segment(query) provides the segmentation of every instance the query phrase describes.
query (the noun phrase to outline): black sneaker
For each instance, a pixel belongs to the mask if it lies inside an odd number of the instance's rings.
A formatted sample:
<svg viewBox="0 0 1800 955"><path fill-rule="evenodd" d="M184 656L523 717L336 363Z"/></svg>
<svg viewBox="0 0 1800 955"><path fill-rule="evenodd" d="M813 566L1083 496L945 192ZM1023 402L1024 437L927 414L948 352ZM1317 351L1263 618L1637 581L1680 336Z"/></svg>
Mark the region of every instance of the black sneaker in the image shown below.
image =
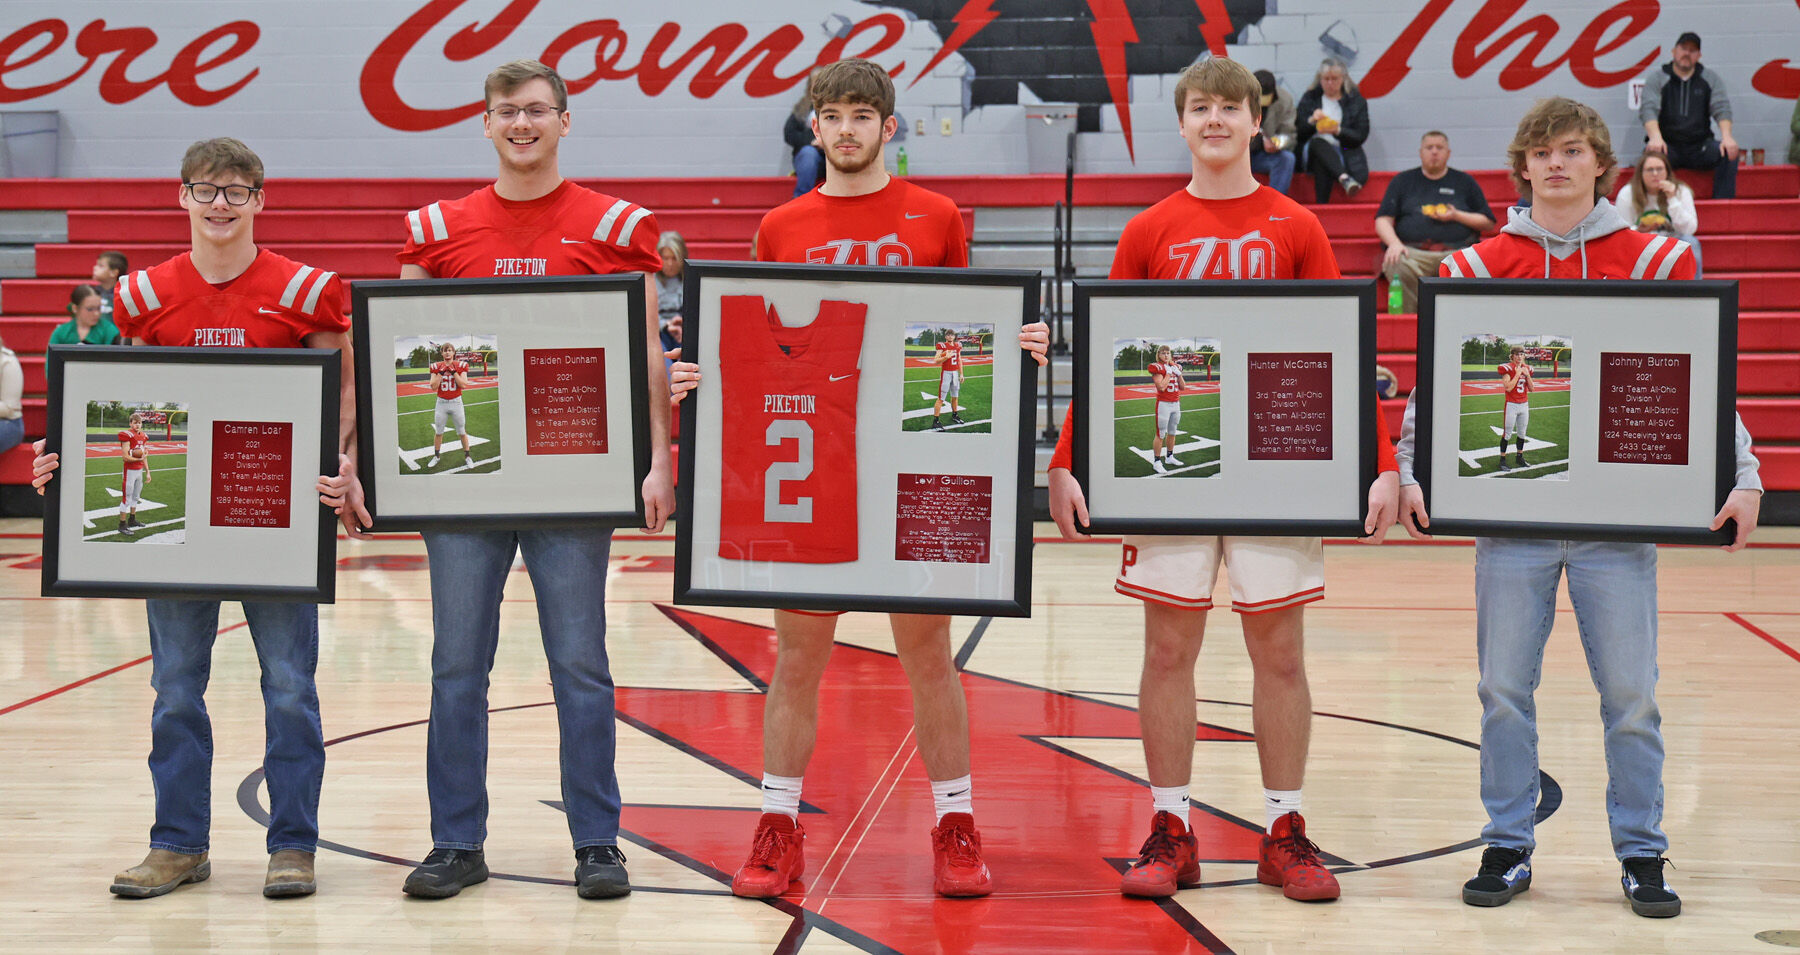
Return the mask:
<svg viewBox="0 0 1800 955"><path fill-rule="evenodd" d="M118 532L125 535L130 536L134 535L135 531L127 522L120 520L118 527Z"/></svg>
<svg viewBox="0 0 1800 955"><path fill-rule="evenodd" d="M957 413L953 412L951 419L954 424L961 425L966 424L965 420Z"/></svg>
<svg viewBox="0 0 1800 955"><path fill-rule="evenodd" d="M616 845L586 846L576 850L575 878L578 895L586 899L614 898L628 895L631 890L624 854Z"/></svg>
<svg viewBox="0 0 1800 955"><path fill-rule="evenodd" d="M940 423L938 416L933 416L931 423L931 430L942 430L942 426Z"/></svg>
<svg viewBox="0 0 1800 955"><path fill-rule="evenodd" d="M1622 861L1622 886L1634 913L1640 916L1654 918L1674 917L1680 914L1681 904L1679 896L1665 884L1662 867L1669 861L1660 855L1628 858Z"/></svg>
<svg viewBox="0 0 1800 955"><path fill-rule="evenodd" d="M1462 892L1463 901L1469 905L1492 907L1503 905L1516 895L1527 890L1531 883L1530 851L1490 845L1485 849L1477 876L1465 882Z"/></svg>
<svg viewBox="0 0 1800 955"><path fill-rule="evenodd" d="M415 897L436 899L455 896L464 888L487 880L489 873L482 850L434 848L420 865L405 880L402 891Z"/></svg>
<svg viewBox="0 0 1800 955"><path fill-rule="evenodd" d="M1525 457L1521 451L1516 456L1518 467L1523 468L1530 467Z"/></svg>

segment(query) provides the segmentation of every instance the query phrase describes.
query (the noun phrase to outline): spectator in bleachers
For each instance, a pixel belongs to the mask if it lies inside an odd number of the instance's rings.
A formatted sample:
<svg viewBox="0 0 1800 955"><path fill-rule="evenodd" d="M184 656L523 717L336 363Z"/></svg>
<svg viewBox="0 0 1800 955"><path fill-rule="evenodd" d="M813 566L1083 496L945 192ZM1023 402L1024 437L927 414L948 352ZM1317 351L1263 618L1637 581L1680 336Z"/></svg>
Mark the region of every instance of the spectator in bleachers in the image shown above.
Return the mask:
<svg viewBox="0 0 1800 955"><path fill-rule="evenodd" d="M685 267L688 255L684 237L678 232L671 230L660 233L657 249L663 263L656 277L660 336L663 350L667 352L680 348L682 340L682 312L684 301Z"/></svg>
<svg viewBox="0 0 1800 955"><path fill-rule="evenodd" d="M24 432L22 398L24 377L22 367L13 351L5 347L4 341L0 339L0 455L23 442Z"/></svg>
<svg viewBox="0 0 1800 955"><path fill-rule="evenodd" d="M1371 130L1366 100L1358 93L1343 60L1328 56L1321 64L1311 87L1303 94L1296 107L1296 122L1301 161L1314 178L1316 203L1327 204L1333 184L1341 184L1348 196L1354 196L1369 179L1369 165L1362 147Z"/></svg>
<svg viewBox="0 0 1800 955"><path fill-rule="evenodd" d="M1437 276L1441 259L1478 241L1482 232L1495 228L1495 219L1481 188L1471 175L1448 166L1451 152L1446 133L1434 130L1422 135L1419 150L1421 166L1398 173L1389 184L1375 217L1375 230L1384 247L1381 271L1402 284L1404 312L1416 313L1418 282L1422 276Z"/></svg>
<svg viewBox="0 0 1800 955"><path fill-rule="evenodd" d="M1296 157L1293 151L1296 135L1296 107L1290 94L1277 87L1274 75L1269 70L1257 70L1254 74L1260 85L1262 110L1261 135L1251 148L1251 165L1253 173L1264 173L1271 188L1284 194L1288 191L1296 166Z"/></svg>
<svg viewBox="0 0 1800 955"><path fill-rule="evenodd" d="M1671 236L1688 243L1696 264L1696 279L1701 275L1701 250L1695 235L1699 227L1694 196L1690 187L1674 178L1667 155L1648 150L1640 160L1632 177L1619 191L1614 204L1636 231Z"/></svg>
<svg viewBox="0 0 1800 955"><path fill-rule="evenodd" d="M91 272L92 283L100 292L102 299L102 316L111 322L113 307L113 292L119 277L128 271L128 260L123 253L116 251L105 251L98 256Z"/></svg>
<svg viewBox="0 0 1800 955"><path fill-rule="evenodd" d="M72 319L54 329L48 342L52 345L83 344L112 345L121 343L121 334L116 325L103 314L101 290L94 285L82 284L75 287L70 296L70 304L66 307Z"/></svg>
<svg viewBox="0 0 1800 955"><path fill-rule="evenodd" d="M1646 152L1665 152L1674 168L1712 169L1714 173L1713 198L1735 198L1736 167L1741 150L1732 135L1732 109L1722 76L1701 66L1701 40L1695 32L1682 33L1672 51L1672 60L1649 74L1644 87L1638 114L1646 133ZM1712 136L1712 125L1716 120L1719 132L1717 139Z"/></svg>
<svg viewBox="0 0 1800 955"><path fill-rule="evenodd" d="M794 171L796 180L793 195L798 198L815 188L823 174L825 154L812 129L811 75L809 77L784 124L784 139L792 151Z"/></svg>

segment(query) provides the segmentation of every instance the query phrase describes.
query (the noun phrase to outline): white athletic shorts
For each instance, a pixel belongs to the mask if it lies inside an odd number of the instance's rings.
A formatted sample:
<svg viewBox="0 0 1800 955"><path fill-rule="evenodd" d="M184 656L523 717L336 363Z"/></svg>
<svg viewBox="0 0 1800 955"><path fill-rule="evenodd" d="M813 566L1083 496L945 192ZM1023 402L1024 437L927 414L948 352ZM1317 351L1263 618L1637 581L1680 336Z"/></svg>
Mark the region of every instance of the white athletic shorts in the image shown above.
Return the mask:
<svg viewBox="0 0 1800 955"><path fill-rule="evenodd" d="M146 471L142 469L133 469L124 471L124 485L120 511L122 515L140 504Z"/></svg>
<svg viewBox="0 0 1800 955"><path fill-rule="evenodd" d="M1229 567L1228 577L1234 612L1252 614L1318 601L1324 597L1324 575L1321 539L1296 537L1140 536L1124 537L1122 568L1114 587L1121 594L1184 609L1204 610L1213 608L1212 590L1221 564Z"/></svg>
<svg viewBox="0 0 1800 955"><path fill-rule="evenodd" d="M1503 438L1513 436L1522 436L1526 434L1529 417L1530 404L1525 402L1506 402L1504 411Z"/></svg>
<svg viewBox="0 0 1800 955"><path fill-rule="evenodd" d="M453 425L458 434L466 433L465 411L461 396L453 399L437 399L434 412L434 428L437 434L445 433L447 420Z"/></svg>
<svg viewBox="0 0 1800 955"><path fill-rule="evenodd" d="M1166 402L1158 401L1156 405L1156 420L1157 434L1159 438L1177 433L1181 414L1181 406L1179 402Z"/></svg>
<svg viewBox="0 0 1800 955"><path fill-rule="evenodd" d="M946 372L940 374L940 382L939 399L945 399L959 397L962 378L962 372Z"/></svg>

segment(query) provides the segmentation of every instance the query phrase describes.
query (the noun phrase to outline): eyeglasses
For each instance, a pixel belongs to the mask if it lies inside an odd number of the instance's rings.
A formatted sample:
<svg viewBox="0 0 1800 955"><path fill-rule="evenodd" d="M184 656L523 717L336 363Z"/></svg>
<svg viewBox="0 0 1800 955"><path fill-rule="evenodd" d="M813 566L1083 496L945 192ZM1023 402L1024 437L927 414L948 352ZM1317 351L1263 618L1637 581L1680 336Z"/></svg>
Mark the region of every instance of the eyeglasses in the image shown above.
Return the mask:
<svg viewBox="0 0 1800 955"><path fill-rule="evenodd" d="M510 122L516 119L522 113L534 122L543 121L562 112L558 107L542 104L537 104L523 108L507 105L492 108L485 111L501 122Z"/></svg>
<svg viewBox="0 0 1800 955"><path fill-rule="evenodd" d="M261 191L261 188L234 184L223 186L207 182L184 182L184 186L195 201L204 204L214 202L222 191L227 203L233 206L242 206L247 204L253 194Z"/></svg>

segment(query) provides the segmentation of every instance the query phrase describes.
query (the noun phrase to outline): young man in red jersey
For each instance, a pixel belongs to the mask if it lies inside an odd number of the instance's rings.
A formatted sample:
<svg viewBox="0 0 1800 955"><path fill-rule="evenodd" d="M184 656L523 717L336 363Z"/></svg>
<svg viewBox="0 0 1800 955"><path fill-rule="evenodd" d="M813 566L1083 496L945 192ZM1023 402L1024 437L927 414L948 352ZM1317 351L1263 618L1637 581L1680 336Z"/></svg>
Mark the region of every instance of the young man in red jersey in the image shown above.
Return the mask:
<svg viewBox="0 0 1800 955"><path fill-rule="evenodd" d="M868 60L850 59L827 65L813 74L814 129L827 154L824 185L769 212L759 226L753 251L759 261L874 266L963 267L968 264L967 239L959 209L952 200L888 175L882 161L883 146L897 132L894 86L884 70ZM816 742L818 689L834 643L837 615L776 610L778 663L765 700L763 808L747 861L733 878L732 891L739 896L764 898L781 895L804 873L803 828L797 823L803 778ZM931 832L934 857L934 889L945 896L981 896L991 892L993 883L973 820L968 721L965 696L950 650L948 615L891 614L897 654L910 682L919 749L930 780L937 825ZM1020 331L1020 344L1043 364L1048 327L1039 322ZM698 367L679 361L670 370L677 398L699 384Z"/></svg>
<svg viewBox="0 0 1800 955"><path fill-rule="evenodd" d="M1503 905L1530 887L1540 778L1535 696L1561 579L1565 573L1589 672L1598 691L1608 778L1606 809L1623 891L1634 913L1646 917L1678 916L1682 902L1663 875L1668 840L1662 829L1664 752L1657 701L1657 551L1648 543L1478 537L1476 544L1478 694L1482 704L1480 786L1489 821L1481 836L1486 845L1477 874L1462 886L1465 904L1487 907ZM1596 110L1559 96L1539 101L1521 120L1507 153L1514 185L1530 205L1514 207L1501 234L1453 254L1440 263L1441 278L1693 279L1697 266L1684 241L1635 231L1606 199L1617 170L1608 128ZM1736 426L1736 481L1711 527L1736 520L1736 537L1724 550L1741 550L1758 523L1762 489L1751 439L1740 418ZM1401 468L1403 521L1409 533L1420 538L1429 522L1413 472L1414 408L1410 398L1397 454Z"/></svg>
<svg viewBox="0 0 1800 955"><path fill-rule="evenodd" d="M441 458L443 437L446 426L454 427L461 441L464 467L469 467L471 446L467 430L465 409L461 393L472 386L468 378L468 364L458 359L454 344L447 342L440 346L440 360L431 365L430 386L435 394L433 454L427 463L427 468L435 468Z"/></svg>
<svg viewBox="0 0 1800 955"><path fill-rule="evenodd" d="M119 516L119 533L129 536L144 525L137 520L136 511L140 503L144 484L152 481L148 461L147 436L143 430L143 414L134 411L130 416L127 429L117 434L123 459L122 488Z"/></svg>
<svg viewBox="0 0 1800 955"><path fill-rule="evenodd" d="M1518 466L1523 468L1528 466L1523 453L1525 445L1525 433L1529 421L1530 395L1534 380L1522 346L1513 346L1509 353L1509 361L1495 368L1500 377L1504 396L1503 417L1499 448L1500 454L1500 470L1507 471L1511 469L1506 460L1506 445L1509 437L1516 438L1516 457Z"/></svg>
<svg viewBox="0 0 1800 955"><path fill-rule="evenodd" d="M355 470L355 378L340 283L335 274L298 263L256 246L252 224L264 205L264 165L252 150L233 138L195 142L182 158L179 203L190 219L191 250L149 269L123 275L115 292L115 311L122 334L137 344L180 347L333 348L341 351L340 472L317 481L322 501L335 507L349 532L369 522ZM209 877L211 726L204 704L221 605L217 600L148 599L146 603L155 689L150 758L156 804L149 853L142 863L117 875L110 891L125 897L154 897ZM318 652L318 613L316 604L243 601L242 606L260 662L268 739L265 766L271 801L267 845L271 855L263 891L269 898L313 893L318 801L325 756L314 675ZM59 463L38 444L35 484L41 490Z"/></svg>
<svg viewBox="0 0 1800 955"><path fill-rule="evenodd" d="M1156 359L1149 368L1156 399L1154 414L1155 439L1153 443L1153 469L1160 472L1165 470L1165 450L1167 466L1181 466L1181 462L1175 456L1175 441L1181 415L1181 399L1183 384L1180 365L1174 361L1171 346L1163 345L1157 348Z"/></svg>
<svg viewBox="0 0 1800 955"><path fill-rule="evenodd" d="M933 407L932 429L940 428L939 420L944 402L950 402L952 424L961 425L965 423L959 412L960 392L963 380L962 363L962 340L953 336L937 343L935 351L935 360L940 369L940 381Z"/></svg>
<svg viewBox="0 0 1800 955"><path fill-rule="evenodd" d="M631 891L624 856L617 846L621 801L615 765L615 700L604 641L605 587L611 529L570 526L425 532L433 602L432 702L427 747L427 777L434 848L403 886L414 897L445 898L488 877L483 851L486 829L487 684L499 638L499 607L516 552L522 554L534 585L540 628L556 698L565 807L575 851L577 892L583 898L615 898ZM554 69L523 59L496 68L485 80L484 132L499 156L497 181L463 198L432 203L407 215L408 241L398 256L402 279L644 273L647 302L655 303L658 226L649 209L565 181L559 173L558 144L571 128L566 85ZM660 531L674 507L669 458L669 398L654 306L646 314L652 463L642 487L648 531Z"/></svg>
<svg viewBox="0 0 1800 955"><path fill-rule="evenodd" d="M1127 536L1116 590L1144 601L1146 649L1139 695L1139 710L1153 805L1151 833L1121 882L1124 894L1159 898L1200 883L1197 843L1187 824L1196 721L1195 668L1218 567L1228 563L1234 611L1239 612L1254 673L1254 725L1265 795L1266 832L1262 840L1258 879L1301 901L1337 898L1340 889L1305 833L1301 796L1310 731L1311 702L1303 661L1303 606L1323 597L1322 542L1318 538ZM1248 68L1226 58L1209 58L1182 72L1174 96L1182 136L1192 156L1192 178L1185 188L1134 217L1120 236L1110 276L1117 279L1337 279L1339 272L1326 233L1310 210L1253 180L1249 151L1260 121L1260 85ZM1071 474L1072 410L1049 471L1051 513L1067 538L1078 538L1074 518L1087 522L1084 495ZM1381 474L1371 488L1365 529L1377 542L1394 520L1398 485L1385 425L1378 428Z"/></svg>

